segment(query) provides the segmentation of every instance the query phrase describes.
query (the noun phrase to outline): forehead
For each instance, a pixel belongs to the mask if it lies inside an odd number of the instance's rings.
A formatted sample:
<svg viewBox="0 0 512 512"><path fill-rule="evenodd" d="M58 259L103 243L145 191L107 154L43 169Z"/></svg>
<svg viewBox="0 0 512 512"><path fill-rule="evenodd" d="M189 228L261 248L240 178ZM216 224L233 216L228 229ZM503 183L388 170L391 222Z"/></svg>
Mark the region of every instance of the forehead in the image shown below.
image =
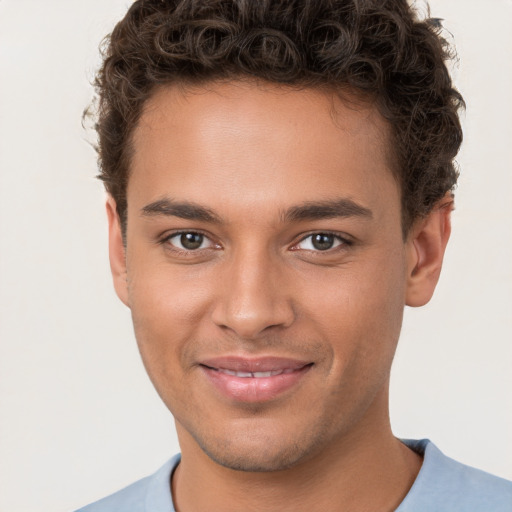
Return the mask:
<svg viewBox="0 0 512 512"><path fill-rule="evenodd" d="M144 201L154 201L166 196L202 203L206 201L213 207L226 208L240 196L244 197L244 208L258 208L265 204L285 208L290 204L312 200L323 200L341 196L373 202L380 197L393 201L397 198L396 184L387 157L389 126L374 108L360 101L347 101L325 91L250 82L228 82L191 88L172 86L161 88L148 100L133 138L134 151L128 188L128 203L135 201L142 209Z"/></svg>

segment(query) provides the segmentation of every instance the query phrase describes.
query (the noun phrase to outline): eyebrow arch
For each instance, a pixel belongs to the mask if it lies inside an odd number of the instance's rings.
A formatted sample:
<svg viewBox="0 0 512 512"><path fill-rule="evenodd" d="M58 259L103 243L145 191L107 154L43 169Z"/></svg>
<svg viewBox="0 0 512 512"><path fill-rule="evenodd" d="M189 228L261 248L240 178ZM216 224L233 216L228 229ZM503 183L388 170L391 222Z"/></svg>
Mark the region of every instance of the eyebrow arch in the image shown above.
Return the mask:
<svg viewBox="0 0 512 512"><path fill-rule="evenodd" d="M283 213L283 221L293 222L307 220L317 220L340 217L360 217L370 219L374 216L371 210L358 204L352 200L347 198L336 199L316 202L307 202L301 205L292 207L287 210Z"/></svg>
<svg viewBox="0 0 512 512"><path fill-rule="evenodd" d="M221 219L211 210L195 203L186 201L180 202L168 198L164 198L151 203L143 207L141 211L143 216L153 217L154 216L173 216L189 220L194 220L215 223L221 223Z"/></svg>
<svg viewBox="0 0 512 512"><path fill-rule="evenodd" d="M317 220L340 217L354 217L373 218L372 211L367 208L360 205L350 199L343 198L339 199L314 202L306 202L301 205L294 206L283 212L282 217L283 222L294 222L308 220ZM189 220L194 220L219 224L223 222L220 217L211 210L205 207L192 202L186 201L179 202L169 198L165 198L153 202L143 207L141 211L143 216L149 217L158 216L173 216Z"/></svg>

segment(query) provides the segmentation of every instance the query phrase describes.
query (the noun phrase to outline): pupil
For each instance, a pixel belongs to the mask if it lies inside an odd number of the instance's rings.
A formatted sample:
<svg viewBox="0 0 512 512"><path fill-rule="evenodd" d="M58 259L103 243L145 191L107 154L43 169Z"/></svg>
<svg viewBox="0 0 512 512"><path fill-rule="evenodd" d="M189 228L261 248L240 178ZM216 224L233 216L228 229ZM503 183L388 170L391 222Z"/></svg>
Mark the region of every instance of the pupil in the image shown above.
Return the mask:
<svg viewBox="0 0 512 512"><path fill-rule="evenodd" d="M180 240L183 247L190 250L197 249L202 245L203 239L203 235L196 233L185 233L181 235Z"/></svg>
<svg viewBox="0 0 512 512"><path fill-rule="evenodd" d="M333 247L334 239L333 235L325 234L315 234L312 239L312 243L315 248L319 250L327 250Z"/></svg>

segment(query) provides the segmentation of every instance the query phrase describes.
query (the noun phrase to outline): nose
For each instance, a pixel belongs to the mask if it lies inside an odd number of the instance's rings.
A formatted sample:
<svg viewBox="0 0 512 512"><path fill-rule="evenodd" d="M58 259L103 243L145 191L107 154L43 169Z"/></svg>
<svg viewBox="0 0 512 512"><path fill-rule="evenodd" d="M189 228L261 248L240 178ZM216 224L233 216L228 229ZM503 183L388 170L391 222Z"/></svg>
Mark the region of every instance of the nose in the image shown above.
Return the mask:
<svg viewBox="0 0 512 512"><path fill-rule="evenodd" d="M293 323L295 316L292 300L290 296L285 276L278 262L274 261L272 257L263 251L244 251L233 257L231 261L227 262L224 270L221 274L222 283L220 287L220 292L213 310L212 319L215 324L234 333L242 339L256 339L274 329L289 327Z"/></svg>

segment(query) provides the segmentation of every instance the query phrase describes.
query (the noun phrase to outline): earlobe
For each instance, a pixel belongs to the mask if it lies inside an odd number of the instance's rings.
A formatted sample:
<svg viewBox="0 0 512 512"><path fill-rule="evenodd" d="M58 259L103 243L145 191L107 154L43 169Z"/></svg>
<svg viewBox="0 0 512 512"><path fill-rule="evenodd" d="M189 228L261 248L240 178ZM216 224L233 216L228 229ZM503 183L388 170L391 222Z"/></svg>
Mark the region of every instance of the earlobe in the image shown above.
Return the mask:
<svg viewBox="0 0 512 512"><path fill-rule="evenodd" d="M414 307L424 306L431 299L439 278L445 251L451 231L451 212L453 208L453 197L451 193L447 193L443 199L439 201L426 218L419 220L411 230L407 243L407 276L406 305Z"/></svg>
<svg viewBox="0 0 512 512"><path fill-rule="evenodd" d="M110 195L107 200L106 205L109 229L109 252L110 266L113 278L114 287L117 294L120 299L125 305L129 306L128 299L127 273L125 248L123 242L122 229L115 201Z"/></svg>

